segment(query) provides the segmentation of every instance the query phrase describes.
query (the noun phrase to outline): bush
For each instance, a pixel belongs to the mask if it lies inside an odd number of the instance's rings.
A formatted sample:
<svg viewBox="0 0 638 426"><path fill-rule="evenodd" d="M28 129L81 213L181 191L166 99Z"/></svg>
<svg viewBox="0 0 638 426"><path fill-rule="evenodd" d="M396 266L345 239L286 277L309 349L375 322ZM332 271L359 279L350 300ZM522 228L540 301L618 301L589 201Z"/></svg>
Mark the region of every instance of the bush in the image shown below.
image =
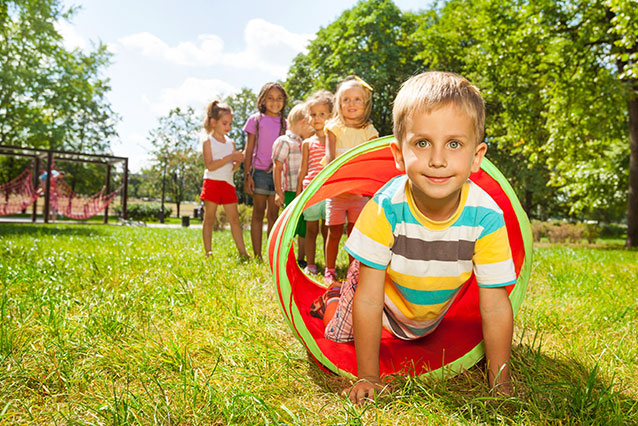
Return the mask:
<svg viewBox="0 0 638 426"><path fill-rule="evenodd" d="M144 221L156 220L160 220L161 214L161 204L153 203L145 203L143 204L132 204L127 206L127 217L128 219ZM165 218L170 216L172 212L172 208L165 205L164 208L164 216ZM118 216L121 216L121 206L116 206L115 210Z"/></svg>
<svg viewBox="0 0 638 426"><path fill-rule="evenodd" d="M251 221L253 207L245 204L238 204L238 211L240 224L243 229L250 225ZM223 206L219 206L216 213L216 221L214 229L219 230L224 229L228 223L227 217Z"/></svg>
<svg viewBox="0 0 638 426"><path fill-rule="evenodd" d="M534 242L540 242L542 237L546 237L552 243L563 243L568 241L571 243L580 244L584 238L591 244L595 243L600 234L600 227L594 224L585 224L583 223L575 224L560 222L556 223L532 221L532 231Z"/></svg>

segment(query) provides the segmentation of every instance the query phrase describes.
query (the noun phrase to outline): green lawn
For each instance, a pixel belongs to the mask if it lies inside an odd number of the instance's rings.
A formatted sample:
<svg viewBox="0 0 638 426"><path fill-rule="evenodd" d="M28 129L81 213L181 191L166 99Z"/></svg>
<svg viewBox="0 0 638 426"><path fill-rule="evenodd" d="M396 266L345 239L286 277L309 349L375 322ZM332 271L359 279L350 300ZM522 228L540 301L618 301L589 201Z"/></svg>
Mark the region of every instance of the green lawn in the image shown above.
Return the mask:
<svg viewBox="0 0 638 426"><path fill-rule="evenodd" d="M1 224L0 235L0 425L82 424L249 425L381 424L386 425L461 424L638 424L638 252L611 245L594 248L543 245L536 248L534 267L523 307L517 319L512 365L517 395L508 399L491 397L478 366L450 380L395 378L392 391L373 404L360 408L351 406L338 394L348 381L319 371L289 330L275 301L276 294L266 263L239 261L228 231L213 233L214 260L203 258L199 230L188 228L166 229L113 226Z"/></svg>

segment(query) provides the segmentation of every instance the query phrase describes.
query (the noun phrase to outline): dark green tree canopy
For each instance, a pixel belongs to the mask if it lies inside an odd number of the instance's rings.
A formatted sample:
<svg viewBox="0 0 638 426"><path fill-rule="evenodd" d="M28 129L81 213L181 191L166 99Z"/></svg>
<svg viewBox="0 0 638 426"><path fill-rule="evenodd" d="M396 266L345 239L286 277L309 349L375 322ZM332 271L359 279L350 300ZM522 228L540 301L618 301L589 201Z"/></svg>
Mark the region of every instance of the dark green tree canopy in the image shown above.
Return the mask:
<svg viewBox="0 0 638 426"><path fill-rule="evenodd" d="M104 44L98 43L91 52L86 53L78 49L70 51L64 47L62 38L55 28L55 22L72 18L73 9L65 10L60 0L47 0L27 1L5 0L0 3L0 144L38 147L99 153L108 151L111 141L116 137L115 124L118 118L105 97L110 88L107 80L101 76L101 72L109 63L111 57Z"/></svg>
<svg viewBox="0 0 638 426"><path fill-rule="evenodd" d="M318 32L315 39L309 44L307 53L297 55L289 72L285 85L291 99L302 100L315 91L321 89L327 89L334 92L339 81L351 74L359 75L374 88L372 120L381 135L392 134L392 102L402 82L410 76L424 70L422 63L414 60L419 50L418 43L411 42L410 35L417 27L415 15L403 13L391 0L380 1L370 0L360 2L353 8L344 12L339 18Z"/></svg>

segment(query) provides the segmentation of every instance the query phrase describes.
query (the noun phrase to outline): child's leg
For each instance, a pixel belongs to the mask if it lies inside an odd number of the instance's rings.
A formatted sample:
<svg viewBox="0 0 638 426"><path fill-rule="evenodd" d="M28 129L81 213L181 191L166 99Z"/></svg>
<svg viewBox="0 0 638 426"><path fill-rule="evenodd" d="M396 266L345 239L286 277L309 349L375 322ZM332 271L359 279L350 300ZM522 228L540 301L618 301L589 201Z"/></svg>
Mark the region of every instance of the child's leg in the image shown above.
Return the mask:
<svg viewBox="0 0 638 426"><path fill-rule="evenodd" d="M212 252L211 243L212 235L212 231L215 223L216 217L217 204L210 201L204 201L204 212L202 230L202 234L203 240L206 256L209 256Z"/></svg>
<svg viewBox="0 0 638 426"><path fill-rule="evenodd" d="M305 254L308 267L315 266L316 239L318 232L319 220L315 221L306 221Z"/></svg>
<svg viewBox="0 0 638 426"><path fill-rule="evenodd" d="M269 236L272 229L278 217L279 213L279 206L276 205L275 200L275 195L270 195L272 196L268 196L267 203L267 236Z"/></svg>
<svg viewBox="0 0 638 426"><path fill-rule="evenodd" d="M256 257L261 257L261 248L263 228L263 221L266 208L267 200L269 196L255 193L253 196L253 210L251 220L251 240L253 248L253 252Z"/></svg>
<svg viewBox="0 0 638 426"><path fill-rule="evenodd" d="M231 234L238 250L241 256L249 257L249 256L246 250L244 241L236 203L232 203L230 204L224 204L224 208L229 224L230 224Z"/></svg>
<svg viewBox="0 0 638 426"><path fill-rule="evenodd" d="M342 284L338 302L327 303L324 316L325 332L325 337L336 342L347 342L353 340L353 328L352 313L354 297L359 278L360 263L356 260L351 263L349 268L346 280Z"/></svg>
<svg viewBox="0 0 638 426"><path fill-rule="evenodd" d="M336 225L328 225L328 231L325 250L326 262L326 270L336 270L336 260L338 253L339 244L341 237L343 233L343 224Z"/></svg>

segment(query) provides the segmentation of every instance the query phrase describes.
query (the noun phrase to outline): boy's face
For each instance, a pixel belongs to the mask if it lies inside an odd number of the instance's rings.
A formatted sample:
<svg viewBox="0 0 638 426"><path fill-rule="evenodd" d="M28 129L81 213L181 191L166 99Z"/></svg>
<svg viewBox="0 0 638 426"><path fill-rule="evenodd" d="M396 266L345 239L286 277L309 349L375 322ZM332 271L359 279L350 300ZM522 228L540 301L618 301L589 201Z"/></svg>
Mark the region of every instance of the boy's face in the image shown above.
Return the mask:
<svg viewBox="0 0 638 426"><path fill-rule="evenodd" d="M326 104L315 104L309 108L309 124L313 127L315 131L321 131L324 129L325 123L331 116L330 107Z"/></svg>
<svg viewBox="0 0 638 426"><path fill-rule="evenodd" d="M314 134L314 130L305 118L295 122L290 125L290 130L294 133L298 135L302 140L308 138Z"/></svg>
<svg viewBox="0 0 638 426"><path fill-rule="evenodd" d="M473 119L460 108L453 104L449 104L427 113L415 113L407 118L405 137L400 144L393 142L391 148L398 169L407 173L416 205L423 214L433 220L445 220L454 213L458 205L461 189L471 172L477 172L487 149L486 143L478 143Z"/></svg>

